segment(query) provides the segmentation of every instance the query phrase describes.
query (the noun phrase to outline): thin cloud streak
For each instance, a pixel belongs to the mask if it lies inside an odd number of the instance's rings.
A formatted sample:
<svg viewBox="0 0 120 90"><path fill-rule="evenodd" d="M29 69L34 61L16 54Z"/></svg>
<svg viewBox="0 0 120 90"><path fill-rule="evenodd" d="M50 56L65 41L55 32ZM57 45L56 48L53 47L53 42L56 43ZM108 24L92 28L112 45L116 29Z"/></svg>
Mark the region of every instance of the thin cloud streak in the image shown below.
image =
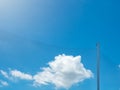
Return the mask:
<svg viewBox="0 0 120 90"><path fill-rule="evenodd" d="M32 80L32 75L24 73L20 71L16 70L11 70L13 71L10 71L11 76L17 78L25 80Z"/></svg>
<svg viewBox="0 0 120 90"><path fill-rule="evenodd" d="M8 86L9 85L8 82L1 80L0 81L0 87Z"/></svg>
<svg viewBox="0 0 120 90"><path fill-rule="evenodd" d="M8 79L9 78L8 73L2 70L0 70L0 72L4 77Z"/></svg>

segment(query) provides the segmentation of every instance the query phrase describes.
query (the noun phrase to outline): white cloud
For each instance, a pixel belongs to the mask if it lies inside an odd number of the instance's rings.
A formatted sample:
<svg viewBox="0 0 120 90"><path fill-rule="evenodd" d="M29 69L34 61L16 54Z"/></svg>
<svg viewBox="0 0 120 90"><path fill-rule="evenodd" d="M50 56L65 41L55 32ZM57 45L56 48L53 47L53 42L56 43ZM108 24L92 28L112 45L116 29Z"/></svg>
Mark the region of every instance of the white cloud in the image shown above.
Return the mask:
<svg viewBox="0 0 120 90"><path fill-rule="evenodd" d="M48 63L48 67L45 67L41 69L43 70L32 76L31 74L29 74L25 73L15 69L16 70L10 70L9 73L6 72L2 70L0 70L1 74L5 77L11 81L14 81L16 77L19 80L26 80L33 81L33 86L47 85L52 84L57 88L63 88L67 89L71 87L73 85L77 83L79 83L85 80L85 79L89 79L89 78L93 77L93 72L92 74L91 70L85 68L81 61L81 56L75 56L77 57L72 56L68 56L63 54L63 55L56 56L54 60ZM4 81L0 81L1 85L6 86L8 85L8 83Z"/></svg>
<svg viewBox="0 0 120 90"><path fill-rule="evenodd" d="M0 70L0 73L6 78L10 80L13 80L13 78L17 78L27 80L32 80L32 75L24 73L20 71L16 70L10 70L10 72L8 73L2 70Z"/></svg>
<svg viewBox="0 0 120 90"><path fill-rule="evenodd" d="M12 70L11 69L10 74L12 77L21 79L26 80L32 80L32 75L24 73L20 71L16 70Z"/></svg>
<svg viewBox="0 0 120 90"><path fill-rule="evenodd" d="M43 68L43 71L42 72L38 72L37 74L33 76L34 81L34 85L38 86L41 85L46 85L50 83L56 86L56 88L66 88L66 89L71 87L73 85L77 83L81 82L86 79L91 78L93 75L91 71L85 68L83 64L81 62L81 56L75 56L77 57L62 55L58 55L60 56L56 56L54 61L48 63L49 67L47 67Z"/></svg>
<svg viewBox="0 0 120 90"><path fill-rule="evenodd" d="M9 78L8 73L2 70L0 70L0 72L5 78Z"/></svg>
<svg viewBox="0 0 120 90"><path fill-rule="evenodd" d="M0 85L1 87L6 86L8 86L8 83L6 81L0 80Z"/></svg>

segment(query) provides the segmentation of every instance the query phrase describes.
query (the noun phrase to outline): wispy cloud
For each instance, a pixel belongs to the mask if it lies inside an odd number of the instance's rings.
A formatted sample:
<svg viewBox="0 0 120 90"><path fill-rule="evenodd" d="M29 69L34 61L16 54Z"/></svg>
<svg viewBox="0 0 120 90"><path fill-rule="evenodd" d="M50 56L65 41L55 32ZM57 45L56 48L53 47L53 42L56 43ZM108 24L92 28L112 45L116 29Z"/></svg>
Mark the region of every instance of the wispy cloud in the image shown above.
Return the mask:
<svg viewBox="0 0 120 90"><path fill-rule="evenodd" d="M9 78L8 73L2 70L0 70L0 72L5 78Z"/></svg>
<svg viewBox="0 0 120 90"><path fill-rule="evenodd" d="M120 64L118 66L120 69Z"/></svg>
<svg viewBox="0 0 120 90"><path fill-rule="evenodd" d="M32 75L24 73L20 71L16 70L11 70L10 73L11 76L17 78L25 80L32 80Z"/></svg>
<svg viewBox="0 0 120 90"><path fill-rule="evenodd" d="M77 57L72 56L68 56L63 54L63 55L56 56L54 60L48 63L48 67L44 67L43 66L42 71L40 71L34 75L33 75L26 73L20 71L15 69L16 70L10 70L9 73L5 72L6 71L0 70L0 71L2 75L10 80L9 78L16 78L20 80L28 80L33 81L33 86L47 85L52 84L56 86L56 88L64 88L68 89L69 88L73 85L80 82L85 81L83 80L88 79L92 77L93 77L93 72L92 74L91 70L85 68L82 62L81 61L81 56L75 56ZM5 83L6 82L2 83L4 82L1 83L7 86L7 82Z"/></svg>
<svg viewBox="0 0 120 90"><path fill-rule="evenodd" d="M7 86L9 85L6 81L0 80L0 87Z"/></svg>
<svg viewBox="0 0 120 90"><path fill-rule="evenodd" d="M27 74L18 70L10 70L9 73L6 72L2 70L0 70L0 73L6 78L10 80L14 80L12 79L15 78L26 80L32 80L33 79L32 76L33 75Z"/></svg>

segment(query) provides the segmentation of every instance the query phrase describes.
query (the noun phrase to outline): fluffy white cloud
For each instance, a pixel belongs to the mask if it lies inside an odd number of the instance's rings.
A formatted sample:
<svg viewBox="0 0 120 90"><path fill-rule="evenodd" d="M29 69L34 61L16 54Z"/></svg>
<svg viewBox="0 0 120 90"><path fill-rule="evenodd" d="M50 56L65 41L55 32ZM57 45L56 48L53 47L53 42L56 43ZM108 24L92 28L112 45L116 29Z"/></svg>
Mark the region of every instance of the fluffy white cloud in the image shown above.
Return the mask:
<svg viewBox="0 0 120 90"><path fill-rule="evenodd" d="M69 88L73 85L80 82L85 81L83 80L88 79L92 77L93 77L93 72L92 74L91 70L85 68L81 61L81 56L75 56L77 57L72 56L68 56L63 54L63 55L56 56L54 60L48 63L48 67L45 67L41 69L43 70L39 72L32 76L33 75L22 72L18 70L10 70L9 73L6 72L2 70L0 70L0 73L5 77L11 81L14 81L15 77L16 78L20 80L26 80L33 81L33 85L36 86L52 84L56 86L56 88L64 88L68 89ZM0 81L1 85L3 86L7 86L8 84L8 83L4 81Z"/></svg>
<svg viewBox="0 0 120 90"><path fill-rule="evenodd" d="M6 81L0 80L0 85L1 87L6 86L8 86L8 83Z"/></svg>
<svg viewBox="0 0 120 90"><path fill-rule="evenodd" d="M9 78L8 73L2 70L0 70L0 72L5 78Z"/></svg>
<svg viewBox="0 0 120 90"><path fill-rule="evenodd" d="M11 70L10 73L11 76L17 78L25 80L32 80L32 75L24 73L20 71L16 70Z"/></svg>
<svg viewBox="0 0 120 90"><path fill-rule="evenodd" d="M60 56L56 56L54 61L48 63L49 67L47 67L43 68L43 71L42 72L38 72L37 74L33 76L34 81L34 85L46 85L50 83L54 85L58 88L66 88L66 89L77 83L81 82L86 79L90 78L94 75L93 74L90 70L86 69L82 63L81 62L81 56L75 56L77 57L62 55L58 55Z"/></svg>

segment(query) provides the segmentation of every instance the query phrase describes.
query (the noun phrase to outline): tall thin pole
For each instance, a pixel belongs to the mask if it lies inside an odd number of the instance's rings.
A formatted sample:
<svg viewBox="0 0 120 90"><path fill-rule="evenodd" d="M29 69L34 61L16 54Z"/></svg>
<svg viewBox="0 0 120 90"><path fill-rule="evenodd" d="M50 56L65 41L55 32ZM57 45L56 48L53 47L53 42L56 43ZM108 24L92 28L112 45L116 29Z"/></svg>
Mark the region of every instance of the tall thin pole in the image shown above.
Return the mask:
<svg viewBox="0 0 120 90"><path fill-rule="evenodd" d="M98 42L96 46L97 48L97 90L100 90L100 44Z"/></svg>

